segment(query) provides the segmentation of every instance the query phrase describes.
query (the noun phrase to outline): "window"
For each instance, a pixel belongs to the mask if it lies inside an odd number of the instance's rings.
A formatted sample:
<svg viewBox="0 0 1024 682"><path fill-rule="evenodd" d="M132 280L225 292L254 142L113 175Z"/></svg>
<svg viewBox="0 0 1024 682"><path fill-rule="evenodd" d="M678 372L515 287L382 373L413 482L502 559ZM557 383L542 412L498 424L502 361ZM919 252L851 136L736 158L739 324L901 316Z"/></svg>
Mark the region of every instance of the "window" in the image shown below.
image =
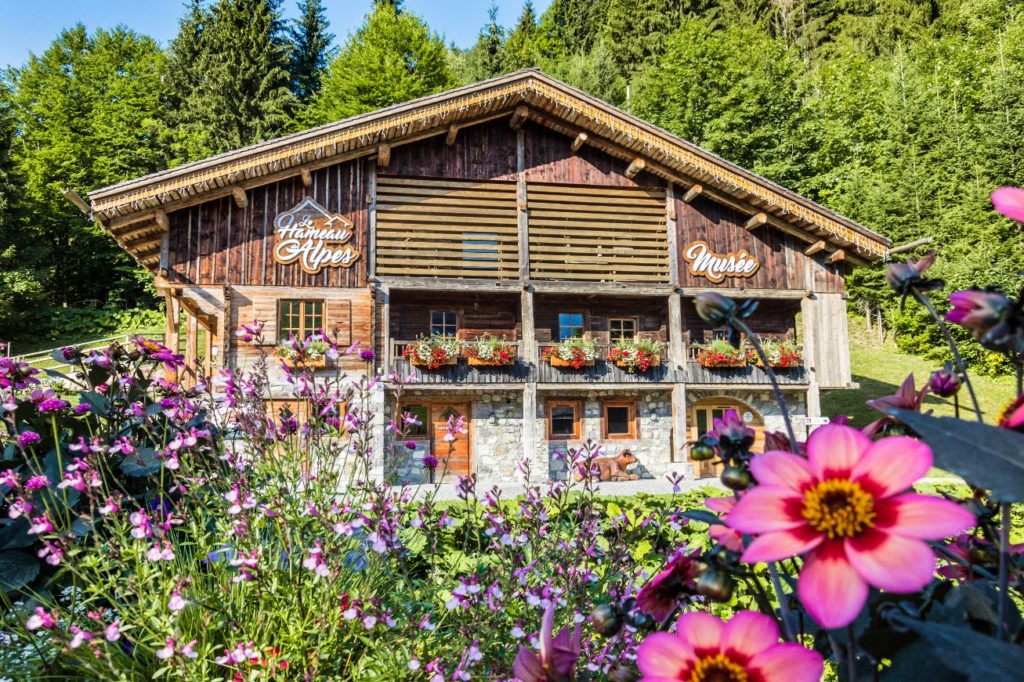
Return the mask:
<svg viewBox="0 0 1024 682"><path fill-rule="evenodd" d="M609 322L610 324L610 341L613 342L627 340L631 340L635 339L637 323L635 318L611 318Z"/></svg>
<svg viewBox="0 0 1024 682"><path fill-rule="evenodd" d="M583 324L584 318L583 313L573 313L560 313L558 317L559 324L558 335L558 340L560 341L571 338L583 337Z"/></svg>
<svg viewBox="0 0 1024 682"><path fill-rule="evenodd" d="M455 336L457 331L457 316L455 311L433 311L431 314L431 335Z"/></svg>
<svg viewBox="0 0 1024 682"><path fill-rule="evenodd" d="M636 404L632 402L618 402L608 401L603 404L603 428L604 432L603 437L607 439L632 439L637 438Z"/></svg>
<svg viewBox="0 0 1024 682"><path fill-rule="evenodd" d="M429 433L428 423L429 419L427 406L422 405L407 405L402 408L403 413L409 413L415 417L419 424L410 424L404 425L406 430L405 432L408 437L426 437Z"/></svg>
<svg viewBox="0 0 1024 682"><path fill-rule="evenodd" d="M307 300L280 300L279 305L279 316L278 320L279 340L284 341L293 335L302 341L312 334L323 329L323 313L324 305L323 301Z"/></svg>
<svg viewBox="0 0 1024 682"><path fill-rule="evenodd" d="M580 438L580 403L576 401L548 401L548 438L552 440L571 440Z"/></svg>

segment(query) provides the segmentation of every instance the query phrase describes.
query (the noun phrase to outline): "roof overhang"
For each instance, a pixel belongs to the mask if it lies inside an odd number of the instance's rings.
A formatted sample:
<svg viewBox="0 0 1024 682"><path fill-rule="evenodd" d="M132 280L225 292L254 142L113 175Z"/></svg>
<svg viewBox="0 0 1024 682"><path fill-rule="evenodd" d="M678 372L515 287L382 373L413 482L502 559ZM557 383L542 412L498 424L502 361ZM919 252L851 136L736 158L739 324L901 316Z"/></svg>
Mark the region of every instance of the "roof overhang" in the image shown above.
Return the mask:
<svg viewBox="0 0 1024 682"><path fill-rule="evenodd" d="M890 240L820 205L534 69L530 69L332 123L92 191L88 195L93 216L132 252L131 244L146 247L146 265L151 265L156 232L166 228L166 212L231 194L233 190L266 184L316 168L378 153L380 146L404 144L449 131L454 126L475 124L510 114L525 104L531 119L571 136L586 131L589 143L623 159L643 158L647 163L646 170L687 187L699 184L710 197L751 214L763 212L772 225L812 242L827 241L830 250L842 250L854 261L875 260L886 256Z"/></svg>

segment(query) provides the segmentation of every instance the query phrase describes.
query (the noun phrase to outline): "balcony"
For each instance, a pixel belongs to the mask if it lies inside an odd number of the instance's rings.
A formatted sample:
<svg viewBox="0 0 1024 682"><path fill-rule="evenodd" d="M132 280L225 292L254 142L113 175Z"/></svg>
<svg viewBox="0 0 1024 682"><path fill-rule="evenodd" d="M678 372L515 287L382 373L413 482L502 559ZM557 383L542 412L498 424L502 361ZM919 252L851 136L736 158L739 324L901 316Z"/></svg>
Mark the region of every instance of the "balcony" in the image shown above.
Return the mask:
<svg viewBox="0 0 1024 682"><path fill-rule="evenodd" d="M543 384L641 384L678 382L683 380L683 373L673 370L664 356L660 364L645 372L631 373L607 359L609 346L599 344L598 356L593 365L575 369L571 367L557 367L539 359L536 370L536 382ZM538 343L536 357L541 359L543 351L552 346L552 343Z"/></svg>
<svg viewBox="0 0 1024 682"><path fill-rule="evenodd" d="M391 340L390 355L393 370L404 376L413 375L415 384L424 385L482 384L520 384L529 380L532 372L532 366L521 359L520 342L509 342L516 350L517 359L512 365L502 366L485 366L471 365L466 357L459 356L455 364L446 365L433 369L421 366L414 366L404 355L406 348L415 342L410 340Z"/></svg>
<svg viewBox="0 0 1024 682"><path fill-rule="evenodd" d="M705 367L696 360L699 349L691 346L687 350L687 358L685 374L685 380L688 384L707 385L771 385L767 372L755 364L748 364L738 367ZM799 367L773 368L779 385L807 385L809 381L808 373L802 363Z"/></svg>

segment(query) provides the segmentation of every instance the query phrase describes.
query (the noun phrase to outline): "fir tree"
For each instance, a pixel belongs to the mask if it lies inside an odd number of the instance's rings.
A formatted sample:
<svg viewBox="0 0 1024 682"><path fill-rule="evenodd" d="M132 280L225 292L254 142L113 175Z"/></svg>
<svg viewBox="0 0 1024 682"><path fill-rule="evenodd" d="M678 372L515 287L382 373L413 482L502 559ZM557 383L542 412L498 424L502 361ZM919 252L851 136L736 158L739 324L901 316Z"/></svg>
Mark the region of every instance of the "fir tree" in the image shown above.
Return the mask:
<svg viewBox="0 0 1024 682"><path fill-rule="evenodd" d="M605 23L609 0L554 0L542 16L538 45L544 58L556 61L570 55L585 54L592 49Z"/></svg>
<svg viewBox="0 0 1024 682"><path fill-rule="evenodd" d="M335 36L327 31L329 26L321 0L302 0L298 5L301 15L289 30L292 46L289 63L292 92L300 102L307 103L319 92L322 76L328 64L331 53L331 45Z"/></svg>
<svg viewBox="0 0 1024 682"><path fill-rule="evenodd" d="M538 65L540 61L540 55L537 44L537 19L532 0L527 0L515 26L509 34L504 47L504 71L509 72Z"/></svg>
<svg viewBox="0 0 1024 682"><path fill-rule="evenodd" d="M497 22L498 8L493 1L488 11L488 21L481 29L476 42L466 55L466 71L462 80L468 82L474 82L494 77L504 72L504 28Z"/></svg>
<svg viewBox="0 0 1024 682"><path fill-rule="evenodd" d="M311 124L329 122L443 90L454 85L455 79L449 67L446 48L440 37L435 34L417 17L407 12L398 12L392 4L384 2L377 4L360 29L352 34L328 69L320 93L308 111L307 122Z"/></svg>
<svg viewBox="0 0 1024 682"><path fill-rule="evenodd" d="M167 66L163 79L164 118L167 124L172 160L175 164L197 159L207 155L212 146L208 139L209 129L201 114L202 108L199 103L206 75L205 66L209 50L206 45L208 38L206 31L210 18L209 12L202 7L201 0L192 0L179 23L179 29L168 50Z"/></svg>

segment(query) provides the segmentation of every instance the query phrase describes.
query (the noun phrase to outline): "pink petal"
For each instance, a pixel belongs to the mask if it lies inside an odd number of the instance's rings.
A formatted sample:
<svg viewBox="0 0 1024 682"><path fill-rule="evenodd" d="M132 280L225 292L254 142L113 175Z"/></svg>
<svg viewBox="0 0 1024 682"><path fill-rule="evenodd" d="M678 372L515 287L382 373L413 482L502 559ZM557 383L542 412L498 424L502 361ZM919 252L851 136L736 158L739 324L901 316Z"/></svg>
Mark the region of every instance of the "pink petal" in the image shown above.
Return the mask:
<svg viewBox="0 0 1024 682"><path fill-rule="evenodd" d="M963 507L953 502L932 496L913 493L909 493L876 502L875 526L887 532L910 538L925 540L935 540L953 536L976 525L977 521L973 514Z"/></svg>
<svg viewBox="0 0 1024 682"><path fill-rule="evenodd" d="M722 620L708 613L699 611L682 614L677 622L676 637L696 651L707 650L718 650L723 626Z"/></svg>
<svg viewBox="0 0 1024 682"><path fill-rule="evenodd" d="M709 509L721 513L728 513L733 509L736 503L736 499L733 497L725 497L721 498L706 498L704 504Z"/></svg>
<svg viewBox="0 0 1024 682"><path fill-rule="evenodd" d="M831 424L816 429L807 440L808 458L813 471L818 479L847 477L864 452L871 446L871 441L858 430L851 427Z"/></svg>
<svg viewBox="0 0 1024 682"><path fill-rule="evenodd" d="M751 534L755 534L797 527L806 523L800 513L803 504L800 496L791 489L778 486L760 485L745 493L725 519L726 524L739 531Z"/></svg>
<svg viewBox="0 0 1024 682"><path fill-rule="evenodd" d="M643 680L679 680L695 657L692 647L675 635L663 632L657 632L651 634L644 639L637 651L637 661L639 669L644 676Z"/></svg>
<svg viewBox="0 0 1024 682"><path fill-rule="evenodd" d="M845 540L846 557L858 574L870 584L881 589L899 593L907 593L921 590L931 579L936 569L936 559L932 550L920 540L889 534L876 530L871 530L855 538Z"/></svg>
<svg viewBox="0 0 1024 682"><path fill-rule="evenodd" d="M994 208L1001 214L1018 222L1024 222L1024 190L1014 187L1004 187L993 191L991 197Z"/></svg>
<svg viewBox="0 0 1024 682"><path fill-rule="evenodd" d="M921 441L904 436L894 436L880 439L870 446L853 468L851 478L863 484L867 490L877 497L886 497L909 488L931 468L933 459L930 447Z"/></svg>
<svg viewBox="0 0 1024 682"><path fill-rule="evenodd" d="M543 682L546 678L546 674L536 654L524 646L520 646L518 653L513 663L513 673L516 679L526 682Z"/></svg>
<svg viewBox="0 0 1024 682"><path fill-rule="evenodd" d="M823 659L819 654L795 643L781 643L766 649L755 656L747 665L749 670L758 671L763 682L820 682L823 671Z"/></svg>
<svg viewBox="0 0 1024 682"><path fill-rule="evenodd" d="M764 614L753 611L742 611L725 623L722 631L721 648L723 652L736 652L744 659L754 656L761 651L778 643L779 637L779 630L774 620Z"/></svg>
<svg viewBox="0 0 1024 682"><path fill-rule="evenodd" d="M797 590L801 603L818 624L827 629L843 627L854 621L865 604L868 594L868 585L848 561L841 543L831 542L820 547L810 555L799 577Z"/></svg>
<svg viewBox="0 0 1024 682"><path fill-rule="evenodd" d="M747 563L768 562L775 561L805 553L820 545L825 536L806 525L796 528L766 533L754 539L740 558Z"/></svg>
<svg viewBox="0 0 1024 682"><path fill-rule="evenodd" d="M813 473L807 460L790 453L774 451L753 457L750 463L750 469L759 484L766 485L776 485L800 490L813 481Z"/></svg>

